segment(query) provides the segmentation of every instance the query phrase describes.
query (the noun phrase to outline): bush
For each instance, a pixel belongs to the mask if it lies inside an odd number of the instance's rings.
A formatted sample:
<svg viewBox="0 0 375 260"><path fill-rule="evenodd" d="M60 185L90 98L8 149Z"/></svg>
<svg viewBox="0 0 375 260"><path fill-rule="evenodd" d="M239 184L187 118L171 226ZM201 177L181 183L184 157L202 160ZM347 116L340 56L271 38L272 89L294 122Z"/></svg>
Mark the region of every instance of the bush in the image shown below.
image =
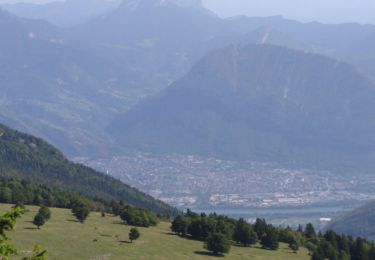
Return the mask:
<svg viewBox="0 0 375 260"><path fill-rule="evenodd" d="M156 215L150 211L145 209L136 208L131 206L126 206L123 210L120 215L121 219L127 223L129 225L140 227L146 227L153 226L157 225L158 221L158 219Z"/></svg>
<svg viewBox="0 0 375 260"><path fill-rule="evenodd" d="M211 233L213 234L209 234L206 241L205 248L210 251L215 255L226 253L228 253L230 250L230 246L231 248L230 242L226 237L224 234L218 233Z"/></svg>
<svg viewBox="0 0 375 260"><path fill-rule="evenodd" d="M84 206L78 206L74 208L73 207L72 211L76 218L82 223L86 220L90 213L90 211L88 207Z"/></svg>
<svg viewBox="0 0 375 260"><path fill-rule="evenodd" d="M40 207L40 208L38 213L42 215L45 219L45 220L49 220L51 217L51 212L49 208L45 206L44 206Z"/></svg>

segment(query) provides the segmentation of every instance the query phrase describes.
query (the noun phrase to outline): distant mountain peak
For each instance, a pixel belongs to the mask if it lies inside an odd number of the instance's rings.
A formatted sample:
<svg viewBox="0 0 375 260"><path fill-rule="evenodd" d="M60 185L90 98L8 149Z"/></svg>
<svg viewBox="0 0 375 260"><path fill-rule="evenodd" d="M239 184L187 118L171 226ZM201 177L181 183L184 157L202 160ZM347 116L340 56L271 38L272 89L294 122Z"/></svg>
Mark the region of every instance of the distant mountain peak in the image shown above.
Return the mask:
<svg viewBox="0 0 375 260"><path fill-rule="evenodd" d="M174 4L183 7L197 8L201 8L203 7L202 0L159 0L160 4Z"/></svg>
<svg viewBox="0 0 375 260"><path fill-rule="evenodd" d="M5 18L3 17L8 18L10 17L10 15L7 11L0 7L0 18Z"/></svg>
<svg viewBox="0 0 375 260"><path fill-rule="evenodd" d="M145 6L149 6L160 7L167 6L171 4L174 5L181 7L187 8L202 9L204 8L201 0L124 0L122 4L122 7L130 11L136 11L140 8Z"/></svg>

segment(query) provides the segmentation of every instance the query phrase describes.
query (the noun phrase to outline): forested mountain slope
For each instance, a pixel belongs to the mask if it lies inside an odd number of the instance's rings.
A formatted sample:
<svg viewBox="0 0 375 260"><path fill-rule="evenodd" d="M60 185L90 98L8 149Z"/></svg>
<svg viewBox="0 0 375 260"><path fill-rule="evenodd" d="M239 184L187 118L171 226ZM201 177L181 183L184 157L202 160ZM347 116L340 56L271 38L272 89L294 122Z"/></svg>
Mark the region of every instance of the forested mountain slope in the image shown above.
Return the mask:
<svg viewBox="0 0 375 260"><path fill-rule="evenodd" d="M375 240L375 202L366 204L362 207L352 211L335 220L326 227L327 230L332 229L339 233L341 233L355 236L359 236Z"/></svg>
<svg viewBox="0 0 375 260"><path fill-rule="evenodd" d="M4 177L24 179L28 181L53 187L88 196L92 198L99 198L103 200L121 200L126 203L140 207L147 208L155 212L165 214L172 214L176 211L171 207L113 178L93 170L85 166L73 163L67 160L60 151L42 140L10 129L0 124L0 175Z"/></svg>

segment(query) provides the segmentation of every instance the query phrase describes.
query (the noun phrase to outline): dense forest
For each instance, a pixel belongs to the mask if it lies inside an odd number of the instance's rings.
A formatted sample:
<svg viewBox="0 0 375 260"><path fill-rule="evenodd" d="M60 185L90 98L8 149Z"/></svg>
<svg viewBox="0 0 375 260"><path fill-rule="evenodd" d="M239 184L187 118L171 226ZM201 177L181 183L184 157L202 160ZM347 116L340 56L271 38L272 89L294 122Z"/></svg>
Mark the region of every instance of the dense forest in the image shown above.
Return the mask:
<svg viewBox="0 0 375 260"><path fill-rule="evenodd" d="M96 199L91 199L85 196L71 193L67 191L56 189L51 189L45 185L32 183L28 181L23 180L11 179L0 177L0 203L4 203L20 205L42 205L50 207L63 208L71 209L78 201L85 204L90 210L95 211L112 212L114 207L120 204L119 202Z"/></svg>
<svg viewBox="0 0 375 260"><path fill-rule="evenodd" d="M25 180L35 184L42 184L47 186L51 189L56 189L65 190L77 194L84 195L95 200L99 198L104 201L109 201L114 200L139 207L148 209L158 214L167 215L177 215L177 210L164 203L153 198L129 186L110 176L103 174L85 166L71 162L58 150L41 139L12 130L0 124L0 177L7 178Z"/></svg>
<svg viewBox="0 0 375 260"><path fill-rule="evenodd" d="M360 237L356 238L349 236L337 234L335 231L329 230L324 234L316 232L312 224L307 224L305 228L301 226L296 230L289 228L276 227L267 223L264 219L258 219L252 224L248 223L242 219L237 220L222 215L212 214L208 215L195 213L188 210L187 213L177 216L174 220L171 228L173 232L183 237L204 241L206 248L216 254L225 253L229 252L231 245L248 247L253 246L259 243L262 248L269 250L277 250L279 247L279 243L287 243L290 249L297 252L301 246L305 247L309 250L312 260L375 260L375 247L374 243Z"/></svg>
<svg viewBox="0 0 375 260"><path fill-rule="evenodd" d="M375 240L375 202L371 202L359 208L349 212L338 218L328 225L328 229L332 229L338 232L355 236L359 236L364 237Z"/></svg>

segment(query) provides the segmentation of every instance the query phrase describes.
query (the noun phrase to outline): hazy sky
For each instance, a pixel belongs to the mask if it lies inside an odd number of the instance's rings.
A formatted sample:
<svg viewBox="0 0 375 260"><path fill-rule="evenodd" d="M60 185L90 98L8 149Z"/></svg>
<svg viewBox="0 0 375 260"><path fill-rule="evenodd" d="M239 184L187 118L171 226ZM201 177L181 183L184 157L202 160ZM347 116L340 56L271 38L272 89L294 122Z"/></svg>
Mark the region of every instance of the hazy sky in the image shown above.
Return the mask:
<svg viewBox="0 0 375 260"><path fill-rule="evenodd" d="M218 14L222 16L231 16L241 14L245 14L251 16L263 16L282 15L285 17L295 19L302 21L312 21L317 20L322 22L337 23L348 22L375 23L375 0L203 0L206 6L213 10Z"/></svg>
<svg viewBox="0 0 375 260"><path fill-rule="evenodd" d="M370 23L375 24L375 0L202 0L207 7L223 17L238 15L259 16L264 16L283 15L284 17L303 21L319 21L329 23L356 22L365 23ZM0 0L0 3L5 2L44 2L57 1L55 0Z"/></svg>

